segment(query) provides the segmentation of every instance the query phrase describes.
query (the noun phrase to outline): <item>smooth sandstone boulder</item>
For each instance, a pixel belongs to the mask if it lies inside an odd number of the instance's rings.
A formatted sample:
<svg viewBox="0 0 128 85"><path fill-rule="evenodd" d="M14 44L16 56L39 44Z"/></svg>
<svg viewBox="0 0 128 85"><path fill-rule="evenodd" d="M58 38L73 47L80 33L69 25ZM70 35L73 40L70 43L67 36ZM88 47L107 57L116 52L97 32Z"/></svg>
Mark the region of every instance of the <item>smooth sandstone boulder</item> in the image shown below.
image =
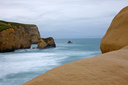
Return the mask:
<svg viewBox="0 0 128 85"><path fill-rule="evenodd" d="M115 51L106 53L89 58L84 59L60 66L53 69L33 79L29 81L22 85L128 85L128 47L125 47L125 48Z"/></svg>
<svg viewBox="0 0 128 85"><path fill-rule="evenodd" d="M103 54L104 53L111 51L117 50L122 48L128 45L128 6L124 8L114 17L114 18L111 24L103 38L102 37L101 44L100 48Z"/></svg>

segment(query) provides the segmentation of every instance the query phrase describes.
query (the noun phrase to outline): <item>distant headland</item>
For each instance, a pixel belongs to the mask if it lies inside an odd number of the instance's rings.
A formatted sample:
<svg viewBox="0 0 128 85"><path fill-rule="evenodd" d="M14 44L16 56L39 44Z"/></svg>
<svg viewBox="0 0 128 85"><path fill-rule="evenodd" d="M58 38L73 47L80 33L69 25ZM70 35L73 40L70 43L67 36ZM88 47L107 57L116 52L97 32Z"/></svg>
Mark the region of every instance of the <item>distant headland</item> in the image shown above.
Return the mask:
<svg viewBox="0 0 128 85"><path fill-rule="evenodd" d="M55 47L56 47L54 40L52 37L47 38L47 40L48 40L50 41L46 42L40 37L40 34L37 26L33 24L25 24L12 22L8 22L6 21L0 20L0 52L8 52L13 51L17 49L23 49L30 48L31 46L31 44L37 44L39 45L38 48ZM40 44L44 44L42 45L40 47ZM45 43L42 43L43 41ZM40 42L41 40L42 42ZM52 44L54 45L51 45Z"/></svg>

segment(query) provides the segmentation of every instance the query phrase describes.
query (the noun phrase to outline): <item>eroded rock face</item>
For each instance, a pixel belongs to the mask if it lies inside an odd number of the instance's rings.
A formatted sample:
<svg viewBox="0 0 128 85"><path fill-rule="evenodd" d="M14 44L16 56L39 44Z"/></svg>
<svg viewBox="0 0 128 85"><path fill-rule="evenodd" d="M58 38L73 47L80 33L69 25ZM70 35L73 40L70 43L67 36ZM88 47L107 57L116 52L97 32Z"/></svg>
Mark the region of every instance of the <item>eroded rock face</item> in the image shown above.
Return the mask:
<svg viewBox="0 0 128 85"><path fill-rule="evenodd" d="M31 39L32 43L38 43L40 36L40 34L37 26L33 24L25 24L12 22L8 22L0 20L0 31L1 31L6 28L15 28L20 29L28 34L29 34L29 35Z"/></svg>
<svg viewBox="0 0 128 85"><path fill-rule="evenodd" d="M47 48L57 47L56 46L56 45L53 38L51 37L47 37L49 38L43 38L43 39L47 44Z"/></svg>
<svg viewBox="0 0 128 85"><path fill-rule="evenodd" d="M6 29L6 30L0 32L0 52L7 52L14 51L16 49L26 48L30 48L31 44L31 40L30 36L26 33L19 29L14 28L16 29L11 28L10 29Z"/></svg>
<svg viewBox="0 0 128 85"><path fill-rule="evenodd" d="M37 44L39 40L40 36L40 34L37 26L35 25L29 25L22 27L23 26L19 26L20 29L25 32L29 34L31 38L31 40L33 44Z"/></svg>
<svg viewBox="0 0 128 85"><path fill-rule="evenodd" d="M111 51L117 50L128 45L128 6L124 8L114 17L114 18L111 24L103 38L102 37L101 44L100 48L103 54L104 53Z"/></svg>
<svg viewBox="0 0 128 85"><path fill-rule="evenodd" d="M47 45L47 43L43 40L40 38L38 43L38 47L36 48L45 48Z"/></svg>
<svg viewBox="0 0 128 85"><path fill-rule="evenodd" d="M51 37L47 38L43 38L41 39L40 37L38 44L38 48L51 48L56 47L56 45L53 38Z"/></svg>
<svg viewBox="0 0 128 85"><path fill-rule="evenodd" d="M38 30L38 27L36 25L30 24L24 24L12 22L8 22L0 20L0 47L1 45L0 50L0 52L5 52L12 51L16 49L26 48L30 48L32 42L33 43L37 43L39 42L40 34Z"/></svg>

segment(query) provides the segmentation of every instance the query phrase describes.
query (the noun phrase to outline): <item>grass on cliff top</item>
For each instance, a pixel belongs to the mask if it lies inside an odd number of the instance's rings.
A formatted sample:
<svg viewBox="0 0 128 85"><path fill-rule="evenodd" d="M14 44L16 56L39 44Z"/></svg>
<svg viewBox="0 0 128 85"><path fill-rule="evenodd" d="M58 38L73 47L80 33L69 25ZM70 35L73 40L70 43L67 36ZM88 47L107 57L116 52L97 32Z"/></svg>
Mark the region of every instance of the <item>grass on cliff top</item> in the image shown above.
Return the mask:
<svg viewBox="0 0 128 85"><path fill-rule="evenodd" d="M26 24L14 22L9 22L1 20L0 21L1 22L6 24L10 23L11 25L18 26L36 26L33 24Z"/></svg>
<svg viewBox="0 0 128 85"><path fill-rule="evenodd" d="M7 29L12 28L14 27L8 25L8 24L1 22L0 23L0 32Z"/></svg>
<svg viewBox="0 0 128 85"><path fill-rule="evenodd" d="M18 27L19 26L24 26L22 27L31 26L36 26L32 24L25 24L12 22L9 22L10 24Z"/></svg>
<svg viewBox="0 0 128 85"><path fill-rule="evenodd" d="M19 27L20 26L21 26L25 28L26 29L28 28L26 27L37 26L33 24L25 24L13 22L9 22L1 20L0 21L0 32L7 29L11 28L15 28L7 24L10 24L17 27L18 29Z"/></svg>

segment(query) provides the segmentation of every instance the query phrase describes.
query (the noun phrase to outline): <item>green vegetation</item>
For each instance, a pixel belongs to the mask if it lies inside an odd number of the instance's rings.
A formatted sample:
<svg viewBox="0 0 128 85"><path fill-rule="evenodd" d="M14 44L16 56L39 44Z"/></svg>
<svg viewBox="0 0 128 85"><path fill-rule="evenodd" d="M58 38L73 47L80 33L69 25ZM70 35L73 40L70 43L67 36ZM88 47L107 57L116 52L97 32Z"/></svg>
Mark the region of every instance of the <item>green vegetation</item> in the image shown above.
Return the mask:
<svg viewBox="0 0 128 85"><path fill-rule="evenodd" d="M28 24L24 24L12 22L9 22L10 24L15 26L18 27L20 26L25 27L30 26L28 27L33 26L34 26L36 25Z"/></svg>
<svg viewBox="0 0 128 85"><path fill-rule="evenodd" d="M1 31L11 28L9 26L0 26L0 33Z"/></svg>
<svg viewBox="0 0 128 85"><path fill-rule="evenodd" d="M0 20L0 32L7 29L12 28L14 27L7 25L9 24L2 22L4 21L1 22Z"/></svg>
<svg viewBox="0 0 128 85"><path fill-rule="evenodd" d="M1 20L0 21L0 32L7 29L11 28L15 28L13 26L16 26L18 29L20 25L21 26L25 28L26 29L32 26L36 26L37 25L29 24L25 24L13 22L8 22ZM9 25L10 23L11 25L11 26Z"/></svg>

